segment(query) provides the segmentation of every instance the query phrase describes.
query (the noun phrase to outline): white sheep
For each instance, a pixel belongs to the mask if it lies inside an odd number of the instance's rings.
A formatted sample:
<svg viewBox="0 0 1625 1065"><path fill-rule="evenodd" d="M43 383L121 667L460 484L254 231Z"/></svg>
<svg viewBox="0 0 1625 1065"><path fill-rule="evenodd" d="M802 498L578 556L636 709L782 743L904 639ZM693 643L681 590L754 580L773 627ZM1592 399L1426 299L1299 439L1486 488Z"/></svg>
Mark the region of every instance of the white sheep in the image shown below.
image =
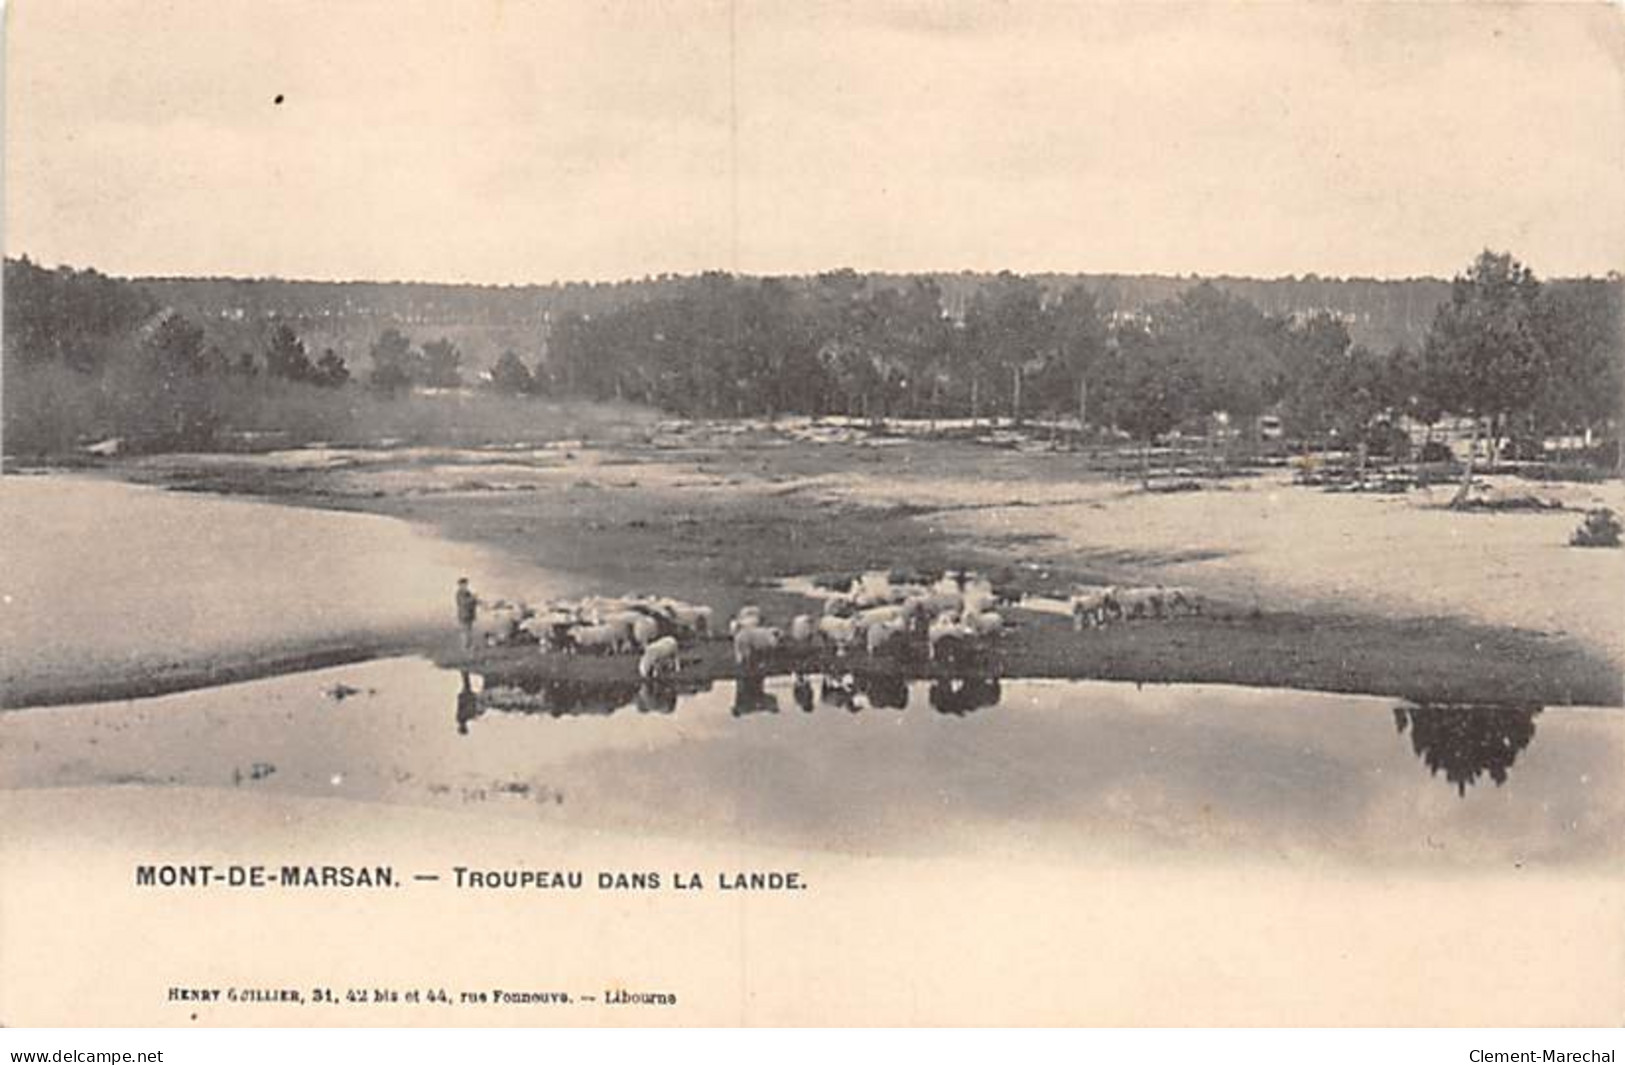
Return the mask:
<svg viewBox="0 0 1625 1065"><path fill-rule="evenodd" d="M1002 615L994 611L982 611L975 613L969 613L965 615L964 624L978 637L989 637L996 636L1003 630L1004 622Z"/></svg>
<svg viewBox="0 0 1625 1065"><path fill-rule="evenodd" d="M793 617L788 629L788 638L791 643L798 646L805 646L811 643L816 634L814 619L809 615L804 614Z"/></svg>
<svg viewBox="0 0 1625 1065"><path fill-rule="evenodd" d="M1165 612L1166 598L1164 590L1160 585L1152 587L1138 587L1123 590L1117 593L1116 598L1125 617L1132 619L1143 618L1162 618Z"/></svg>
<svg viewBox="0 0 1625 1065"><path fill-rule="evenodd" d="M1070 602L1075 631L1081 631L1086 626L1097 627L1105 624L1111 615L1121 615L1122 609L1116 597L1116 588L1108 587L1074 592Z"/></svg>
<svg viewBox="0 0 1625 1065"><path fill-rule="evenodd" d="M682 669L678 641L673 637L667 636L654 640L646 646L639 660L638 667L639 676L646 680L667 673L678 672Z"/></svg>
<svg viewBox="0 0 1625 1065"><path fill-rule="evenodd" d="M835 651L838 656L843 656L858 641L858 626L854 619L830 616L825 616L817 622L817 632Z"/></svg>
<svg viewBox="0 0 1625 1065"><path fill-rule="evenodd" d="M657 642L660 635L660 624L654 617L640 614L631 624L631 631L633 640L638 646L648 648L653 642Z"/></svg>
<svg viewBox="0 0 1625 1065"><path fill-rule="evenodd" d="M618 654L625 648L628 637L623 628L616 626L600 624L581 626L573 630L572 635L574 647L578 650L597 653Z"/></svg>
<svg viewBox="0 0 1625 1065"><path fill-rule="evenodd" d="M734 647L736 663L743 667L749 667L759 659L777 649L782 634L775 628L765 628L758 625L752 625L740 629L734 636Z"/></svg>
<svg viewBox="0 0 1625 1065"><path fill-rule="evenodd" d="M1165 589L1167 607L1170 613L1180 612L1192 615L1201 615L1206 608L1206 599L1202 594L1189 587L1178 586Z"/></svg>
<svg viewBox="0 0 1625 1065"><path fill-rule="evenodd" d="M730 622L729 631L731 636L736 636L743 630L749 628L760 627L762 622L760 608L753 605L748 605L742 607L736 615Z"/></svg>

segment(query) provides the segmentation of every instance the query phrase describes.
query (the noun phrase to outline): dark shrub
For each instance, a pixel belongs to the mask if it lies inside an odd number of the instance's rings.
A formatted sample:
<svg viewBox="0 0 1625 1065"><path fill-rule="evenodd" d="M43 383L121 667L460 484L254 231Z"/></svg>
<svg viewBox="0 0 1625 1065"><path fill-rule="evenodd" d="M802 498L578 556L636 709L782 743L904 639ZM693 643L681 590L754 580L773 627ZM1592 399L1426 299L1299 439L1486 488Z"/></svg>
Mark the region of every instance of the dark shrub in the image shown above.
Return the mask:
<svg viewBox="0 0 1625 1065"><path fill-rule="evenodd" d="M1588 512L1584 523L1571 534L1570 545L1581 547L1620 547L1622 527L1620 521L1610 508L1598 508Z"/></svg>
<svg viewBox="0 0 1625 1065"><path fill-rule="evenodd" d="M1431 440L1423 444L1417 459L1423 463L1446 463L1454 461L1454 455L1446 443L1441 441Z"/></svg>

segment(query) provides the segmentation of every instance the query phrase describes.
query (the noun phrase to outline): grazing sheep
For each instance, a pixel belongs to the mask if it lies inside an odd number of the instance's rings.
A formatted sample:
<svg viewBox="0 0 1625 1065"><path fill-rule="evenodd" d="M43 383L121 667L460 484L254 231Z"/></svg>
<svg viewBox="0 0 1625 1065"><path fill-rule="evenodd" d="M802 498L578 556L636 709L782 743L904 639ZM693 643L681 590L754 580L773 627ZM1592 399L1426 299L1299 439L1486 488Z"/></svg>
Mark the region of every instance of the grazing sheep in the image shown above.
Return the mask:
<svg viewBox="0 0 1625 1065"><path fill-rule="evenodd" d="M637 622L648 616L639 611L630 609L627 609L601 615L598 623L623 627L630 633Z"/></svg>
<svg viewBox="0 0 1625 1065"><path fill-rule="evenodd" d="M871 607L893 603L893 592L888 573L870 572L862 575L857 581L852 594L860 607Z"/></svg>
<svg viewBox="0 0 1625 1065"><path fill-rule="evenodd" d="M906 616L902 607L897 605L887 605L867 609L860 612L855 619L859 629L866 630L876 626L891 625L905 622Z"/></svg>
<svg viewBox="0 0 1625 1065"><path fill-rule="evenodd" d="M580 650L575 638L575 631L582 626L573 622L572 624L555 626L544 636L539 639L539 650L543 653L573 653Z"/></svg>
<svg viewBox="0 0 1625 1065"><path fill-rule="evenodd" d="M922 598L930 593L930 589L923 584L911 583L894 583L892 586L893 602L903 602L911 599Z"/></svg>
<svg viewBox="0 0 1625 1065"><path fill-rule="evenodd" d="M857 601L853 596L846 594L836 594L825 600L823 611L826 616L845 617L851 617L858 611Z"/></svg>
<svg viewBox="0 0 1625 1065"><path fill-rule="evenodd" d="M524 616L522 608L514 604L498 601L479 615L474 623L473 630L476 639L486 645L504 645L512 643Z"/></svg>
<svg viewBox="0 0 1625 1065"><path fill-rule="evenodd" d="M1002 631L1004 624L1004 619L999 613L992 611L977 612L965 615L965 624L977 637L995 637Z"/></svg>
<svg viewBox="0 0 1625 1065"><path fill-rule="evenodd" d="M829 616L824 616L817 624L817 632L835 651L838 656L843 656L857 641L859 633L857 624L854 619Z"/></svg>
<svg viewBox="0 0 1625 1065"><path fill-rule="evenodd" d="M1116 597L1126 618L1132 619L1145 618L1160 618L1165 615L1166 601L1164 590L1160 585L1152 587L1141 587L1126 589L1118 593Z"/></svg>
<svg viewBox="0 0 1625 1065"><path fill-rule="evenodd" d="M730 622L729 632L731 636L736 636L744 629L762 626L760 609L752 604L743 607Z"/></svg>
<svg viewBox="0 0 1625 1065"><path fill-rule="evenodd" d="M1206 600L1202 594L1188 587L1174 587L1166 589L1167 605L1170 613L1177 612L1193 615L1202 615L1206 607Z"/></svg>
<svg viewBox="0 0 1625 1065"><path fill-rule="evenodd" d="M709 635L712 625L713 610L709 607L691 604L670 598L659 601L657 605L679 635L690 638L703 638Z"/></svg>
<svg viewBox="0 0 1625 1065"><path fill-rule="evenodd" d="M941 655L952 657L954 652L974 638L976 634L974 630L960 621L957 615L945 614L934 619L928 629L928 656L933 663Z"/></svg>
<svg viewBox="0 0 1625 1065"><path fill-rule="evenodd" d="M531 616L520 623L519 629L540 645L543 652L569 649L573 641L568 632L580 623L572 615L555 610Z"/></svg>
<svg viewBox="0 0 1625 1065"><path fill-rule="evenodd" d="M740 629L734 636L734 645L736 664L747 668L755 664L778 647L782 635L778 629L752 625Z"/></svg>
<svg viewBox="0 0 1625 1065"><path fill-rule="evenodd" d="M984 612L997 605L998 597L991 581L982 577L974 577L966 580L961 592L965 613Z"/></svg>
<svg viewBox="0 0 1625 1065"><path fill-rule="evenodd" d="M1113 586L1085 591L1074 592L1070 602L1075 631L1081 631L1085 626L1098 627L1104 625L1111 616L1121 616L1122 608L1116 597L1116 590Z"/></svg>
<svg viewBox="0 0 1625 1065"><path fill-rule="evenodd" d="M576 608L577 612L583 619L595 624L602 624L612 616L627 612L631 605L625 599L597 596L593 596L580 601Z"/></svg>
<svg viewBox="0 0 1625 1065"><path fill-rule="evenodd" d="M678 641L672 636L657 638L646 646L639 660L638 667L639 676L646 680L668 673L675 673L681 671L681 664Z"/></svg>
<svg viewBox="0 0 1625 1065"><path fill-rule="evenodd" d="M618 654L627 647L630 636L621 626L600 624L579 626L571 633L573 646L577 651L605 654Z"/></svg>
<svg viewBox="0 0 1625 1065"><path fill-rule="evenodd" d="M809 645L817 634L814 621L810 615L803 614L793 617L788 630L788 639L791 644L801 647Z"/></svg>
<svg viewBox="0 0 1625 1065"><path fill-rule="evenodd" d="M894 620L879 622L867 626L865 632L866 648L868 655L872 657L884 649L895 640L905 636L907 629L906 623L901 617Z"/></svg>
<svg viewBox="0 0 1625 1065"><path fill-rule="evenodd" d="M648 648L651 644L662 639L660 623L654 618L645 615L641 615L631 623L632 640L640 647Z"/></svg>

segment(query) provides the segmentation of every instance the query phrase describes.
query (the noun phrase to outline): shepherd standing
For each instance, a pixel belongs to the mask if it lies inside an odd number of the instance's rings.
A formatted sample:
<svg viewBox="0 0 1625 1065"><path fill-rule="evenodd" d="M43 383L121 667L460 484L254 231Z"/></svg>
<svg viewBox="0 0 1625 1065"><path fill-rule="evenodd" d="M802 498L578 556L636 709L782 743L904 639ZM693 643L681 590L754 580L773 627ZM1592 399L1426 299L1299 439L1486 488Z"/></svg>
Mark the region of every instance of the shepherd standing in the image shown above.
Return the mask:
<svg viewBox="0 0 1625 1065"><path fill-rule="evenodd" d="M473 627L476 619L478 600L470 588L467 577L458 578L455 598L458 622L462 633L462 643L464 650L472 650L474 645L474 634Z"/></svg>

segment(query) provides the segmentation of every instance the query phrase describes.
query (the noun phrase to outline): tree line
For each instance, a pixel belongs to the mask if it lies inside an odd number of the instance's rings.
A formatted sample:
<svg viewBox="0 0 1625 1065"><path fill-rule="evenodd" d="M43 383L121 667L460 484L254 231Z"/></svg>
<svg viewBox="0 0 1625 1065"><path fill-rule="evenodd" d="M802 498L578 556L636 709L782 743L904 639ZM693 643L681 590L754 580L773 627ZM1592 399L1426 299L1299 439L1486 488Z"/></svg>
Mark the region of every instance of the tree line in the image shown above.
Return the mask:
<svg viewBox="0 0 1625 1065"><path fill-rule="evenodd" d="M791 281L705 273L674 289L599 313L577 311L544 317L530 352L505 351L479 382L497 392L635 402L690 416L850 415L860 417L1071 419L1081 428L1116 430L1149 443L1183 424L1208 432L1219 415L1246 434L1269 412L1293 438L1378 446L1400 415L1431 426L1447 416L1465 418L1491 442L1599 429L1619 436L1622 288L1617 278L1544 283L1509 254L1485 252L1453 280L1420 345L1377 351L1352 341L1346 317L1323 310L1271 313L1211 282L1195 283L1167 299L1128 312L1081 282L1059 289L1011 272L988 278L960 305L927 274L879 284L849 269ZM369 365L358 373L330 348L314 356L289 322L275 324L261 350L227 354L193 319L163 306L143 287L86 270L46 270L24 259L6 261L5 351L8 413L27 403L32 376L46 367L95 384L105 401L129 404L129 421L183 446L203 445L220 421L221 380L238 392L260 388L367 389L394 398L417 388L461 388L471 376L457 345L444 337L417 345L397 327L385 328L369 348Z"/></svg>
<svg viewBox="0 0 1625 1065"><path fill-rule="evenodd" d="M1108 427L1151 441L1188 422L1221 414L1244 433L1273 412L1294 438L1369 442L1402 415L1429 426L1448 416L1470 419L1492 441L1618 427L1621 389L1621 286L1617 279L1545 285L1511 255L1486 251L1454 280L1420 344L1380 352L1352 342L1345 319L1324 310L1273 315L1207 281L1171 298L1127 315L1107 307L1083 284L1049 294L1033 278L1001 273L972 297L961 320L947 317L935 282L920 277L905 287L870 290L853 271L827 272L797 291L772 279L752 282L713 273L684 295L648 301L603 315L565 314L552 327L535 386L554 393L626 399L694 416L841 414L872 417L1075 417L1083 426Z"/></svg>

